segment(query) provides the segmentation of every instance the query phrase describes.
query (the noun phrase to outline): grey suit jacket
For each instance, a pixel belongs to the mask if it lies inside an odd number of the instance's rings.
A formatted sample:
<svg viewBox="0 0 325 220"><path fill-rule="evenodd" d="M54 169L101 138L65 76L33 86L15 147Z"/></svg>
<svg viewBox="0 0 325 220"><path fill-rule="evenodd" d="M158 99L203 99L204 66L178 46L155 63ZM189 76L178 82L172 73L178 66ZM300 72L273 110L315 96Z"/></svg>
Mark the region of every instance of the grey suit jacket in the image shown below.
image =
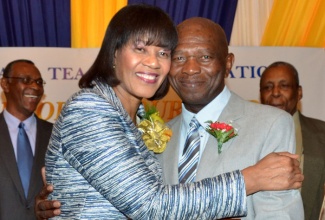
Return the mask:
<svg viewBox="0 0 325 220"><path fill-rule="evenodd" d="M301 126L304 151L304 162L303 167L305 178L302 187L301 192L304 205L305 215L305 220L318 220L321 207L323 199L324 192L325 174L325 122L315 119L304 116L299 112L299 118Z"/></svg>
<svg viewBox="0 0 325 220"><path fill-rule="evenodd" d="M45 154L51 133L52 129L52 124L46 121L37 118L37 132L34 161L31 177L31 181L29 189L28 198L25 198L23 188L21 183L14 152L10 137L8 128L4 118L3 113L1 113L0 116L0 220L29 220L36 219L34 212L34 199L41 189L43 185L41 174L41 169L44 165Z"/></svg>
<svg viewBox="0 0 325 220"><path fill-rule="evenodd" d="M218 154L217 147L217 140L212 136L209 137L208 141L199 163L196 179L200 180L204 178L215 176L221 173L244 168L253 165L270 152L278 151L284 151L295 152L295 137L293 121L291 115L281 110L271 107L246 101L233 93L229 101L217 121L224 122L233 121L233 126L238 129L238 136L223 144L221 154ZM304 219L301 196L298 190L288 190L290 191L270 192L259 192L249 196L247 201L248 207L248 213L247 217L242 219L296 219ZM169 122L173 135L164 153L157 156L163 166L164 178L167 184L178 184L178 143L178 139L182 117L179 116Z"/></svg>

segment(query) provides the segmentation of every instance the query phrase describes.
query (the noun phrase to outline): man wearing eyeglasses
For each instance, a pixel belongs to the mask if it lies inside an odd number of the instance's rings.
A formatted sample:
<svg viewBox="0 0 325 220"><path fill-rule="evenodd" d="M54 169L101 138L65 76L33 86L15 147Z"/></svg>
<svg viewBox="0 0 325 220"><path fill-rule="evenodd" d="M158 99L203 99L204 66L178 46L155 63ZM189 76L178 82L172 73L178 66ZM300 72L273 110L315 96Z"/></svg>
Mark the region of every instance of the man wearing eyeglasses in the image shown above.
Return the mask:
<svg viewBox="0 0 325 220"><path fill-rule="evenodd" d="M40 171L44 164L44 159L52 128L52 124L37 117L34 113L43 95L45 82L42 78L40 72L31 60L16 60L11 62L5 67L1 81L1 87L6 98L6 105L4 111L0 113L0 219L30 220L36 218L34 214L34 199L37 193L41 190L43 184Z"/></svg>

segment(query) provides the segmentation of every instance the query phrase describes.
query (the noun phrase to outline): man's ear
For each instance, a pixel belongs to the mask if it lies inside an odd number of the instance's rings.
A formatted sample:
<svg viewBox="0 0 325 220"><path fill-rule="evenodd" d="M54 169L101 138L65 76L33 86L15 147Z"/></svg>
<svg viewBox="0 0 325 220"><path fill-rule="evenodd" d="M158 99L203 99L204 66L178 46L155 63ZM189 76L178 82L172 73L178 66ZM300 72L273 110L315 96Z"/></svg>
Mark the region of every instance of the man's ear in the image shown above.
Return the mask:
<svg viewBox="0 0 325 220"><path fill-rule="evenodd" d="M298 100L299 102L302 98L303 97L303 93L302 86L299 85L298 90Z"/></svg>
<svg viewBox="0 0 325 220"><path fill-rule="evenodd" d="M10 92L9 91L9 88L8 79L4 78L1 78L1 82L0 82L2 90L6 93Z"/></svg>
<svg viewBox="0 0 325 220"><path fill-rule="evenodd" d="M225 78L226 78L228 77L233 65L235 58L233 53L229 53L227 56L226 61L226 71Z"/></svg>

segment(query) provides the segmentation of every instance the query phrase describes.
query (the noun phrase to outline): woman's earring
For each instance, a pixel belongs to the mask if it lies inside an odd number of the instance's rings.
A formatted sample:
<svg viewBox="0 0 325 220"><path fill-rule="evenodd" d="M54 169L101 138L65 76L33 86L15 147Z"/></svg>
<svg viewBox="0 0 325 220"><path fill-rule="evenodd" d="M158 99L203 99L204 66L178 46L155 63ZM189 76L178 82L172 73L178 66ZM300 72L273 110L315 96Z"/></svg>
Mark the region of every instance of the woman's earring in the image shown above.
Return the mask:
<svg viewBox="0 0 325 220"><path fill-rule="evenodd" d="M111 66L114 68L112 69L115 69L115 65Z"/></svg>

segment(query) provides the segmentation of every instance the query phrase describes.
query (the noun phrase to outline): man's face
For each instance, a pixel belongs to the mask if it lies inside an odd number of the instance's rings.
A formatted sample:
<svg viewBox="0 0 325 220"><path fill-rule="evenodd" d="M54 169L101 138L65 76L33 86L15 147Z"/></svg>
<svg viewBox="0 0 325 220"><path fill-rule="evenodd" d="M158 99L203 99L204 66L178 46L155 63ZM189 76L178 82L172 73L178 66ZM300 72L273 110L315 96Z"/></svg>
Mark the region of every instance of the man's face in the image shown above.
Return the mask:
<svg viewBox="0 0 325 220"><path fill-rule="evenodd" d="M33 65L28 63L22 62L14 64L8 78L2 78L1 82L1 86L4 92L6 97L7 103L6 109L13 115L21 120L25 120L26 118L30 117L35 110L42 97L44 92L43 85L38 85L35 81L29 85L25 84L22 80L15 78L9 78L11 77L29 78L34 79L40 79L41 75L38 69Z"/></svg>
<svg viewBox="0 0 325 220"><path fill-rule="evenodd" d="M231 54L227 56L227 52L225 53L220 52L218 41L218 36L211 29L203 27L199 25L187 25L186 27L178 29L179 39L178 45L173 54L171 68L169 76L169 80L173 88L180 97L188 110L195 113L199 111L219 94L223 90L225 83L224 79L230 71L233 59L233 55Z"/></svg>
<svg viewBox="0 0 325 220"><path fill-rule="evenodd" d="M261 103L273 106L282 109L286 111L292 115L296 112L297 104L302 97L302 87L298 86L293 73L288 67L284 66L276 66L278 67L273 67L263 73L260 85L260 89Z"/></svg>

